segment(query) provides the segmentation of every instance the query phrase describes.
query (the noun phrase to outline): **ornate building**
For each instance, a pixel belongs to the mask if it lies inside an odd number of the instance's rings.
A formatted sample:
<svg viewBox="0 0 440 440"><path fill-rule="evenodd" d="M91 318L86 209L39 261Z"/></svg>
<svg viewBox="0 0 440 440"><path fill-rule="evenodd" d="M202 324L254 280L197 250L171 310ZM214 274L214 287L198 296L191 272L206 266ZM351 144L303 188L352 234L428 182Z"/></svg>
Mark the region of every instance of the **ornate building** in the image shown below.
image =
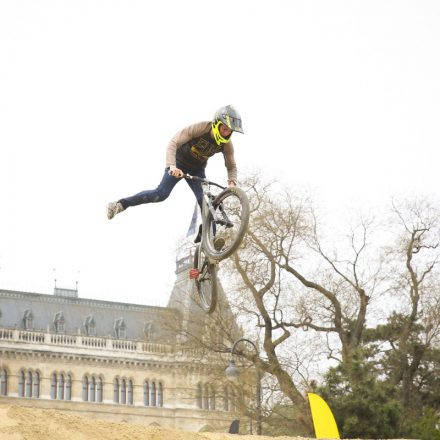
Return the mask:
<svg viewBox="0 0 440 440"><path fill-rule="evenodd" d="M176 322L182 327L193 325L196 320L190 318L198 310L194 300L194 287L188 278L189 258L177 262L176 281L167 307L156 307L79 298L77 290L55 288L54 295L0 290L0 403L11 403L57 409L81 415L92 413L99 418L164 426L193 431L207 430L212 431L225 430L233 418L235 404L232 392L227 383L212 385L209 381L210 362L194 357L194 350L184 348L177 334L164 326L164 322Z"/></svg>

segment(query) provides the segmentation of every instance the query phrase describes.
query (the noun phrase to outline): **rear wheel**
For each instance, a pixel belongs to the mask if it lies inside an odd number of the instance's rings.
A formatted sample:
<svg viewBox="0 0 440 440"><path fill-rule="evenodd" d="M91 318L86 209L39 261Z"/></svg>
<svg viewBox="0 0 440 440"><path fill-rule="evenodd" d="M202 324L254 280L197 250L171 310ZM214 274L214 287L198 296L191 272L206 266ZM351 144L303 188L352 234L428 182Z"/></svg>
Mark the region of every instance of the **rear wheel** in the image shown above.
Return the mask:
<svg viewBox="0 0 440 440"><path fill-rule="evenodd" d="M194 268L199 269L199 274L195 282L200 301L200 305L207 313L211 313L215 310L217 302L217 269L216 265L209 262L209 258L205 253L201 245L197 245L194 256Z"/></svg>
<svg viewBox="0 0 440 440"><path fill-rule="evenodd" d="M241 189L237 187L224 189L214 200L215 219L209 210L203 230L203 246L206 250L206 254L213 260L219 261L228 257L234 253L240 245L248 228L250 211L248 198L245 192ZM219 240L224 241L224 245L220 248L215 244Z"/></svg>

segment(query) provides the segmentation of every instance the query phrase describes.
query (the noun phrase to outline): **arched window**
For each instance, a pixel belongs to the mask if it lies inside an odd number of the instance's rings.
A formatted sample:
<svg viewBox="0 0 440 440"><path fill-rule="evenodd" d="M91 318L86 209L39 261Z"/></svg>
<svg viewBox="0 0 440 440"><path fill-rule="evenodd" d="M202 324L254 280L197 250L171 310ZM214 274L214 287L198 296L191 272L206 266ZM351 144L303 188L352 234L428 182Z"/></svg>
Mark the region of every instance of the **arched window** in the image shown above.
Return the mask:
<svg viewBox="0 0 440 440"><path fill-rule="evenodd" d="M25 397L29 397L28 398L32 397L32 373L33 372L29 371L26 373L25 392Z"/></svg>
<svg viewBox="0 0 440 440"><path fill-rule="evenodd" d="M228 388L225 384L224 388L223 403L223 407L224 411L229 411L229 395Z"/></svg>
<svg viewBox="0 0 440 440"><path fill-rule="evenodd" d="M157 403L159 407L163 407L163 403L164 399L163 394L163 387L162 383L159 382L158 387L157 398L158 402Z"/></svg>
<svg viewBox="0 0 440 440"><path fill-rule="evenodd" d="M35 398L39 398L40 394L40 376L39 372L34 372L33 375L33 389L32 396Z"/></svg>
<svg viewBox="0 0 440 440"><path fill-rule="evenodd" d="M117 377L114 381L114 403L119 403L119 397L120 391L119 380Z"/></svg>
<svg viewBox="0 0 440 440"><path fill-rule="evenodd" d="M51 377L51 399L57 399L57 377L56 373L53 373Z"/></svg>
<svg viewBox="0 0 440 440"><path fill-rule="evenodd" d="M6 370L5 369L1 369L3 370L0 370L0 395L3 396L7 396L8 394L8 375Z"/></svg>
<svg viewBox="0 0 440 440"><path fill-rule="evenodd" d="M20 397L24 397L24 395L25 389L24 391L25 383L25 374L23 370L22 369L19 373L18 380L19 378L18 387L18 396Z"/></svg>
<svg viewBox="0 0 440 440"><path fill-rule="evenodd" d="M114 403L133 405L134 387L133 380L125 378L115 378L114 383ZM144 403L145 401L145 394L144 396ZM145 393L145 387L144 390Z"/></svg>
<svg viewBox="0 0 440 440"><path fill-rule="evenodd" d="M209 385L207 384L204 385L203 396L203 409L208 410L209 408Z"/></svg>
<svg viewBox="0 0 440 440"><path fill-rule="evenodd" d="M144 382L143 388L144 398L144 406L149 406L150 402L149 401L149 384L147 380L145 381Z"/></svg>
<svg viewBox="0 0 440 440"><path fill-rule="evenodd" d="M133 384L132 380L130 380L128 381L127 392L127 402L129 405L133 405Z"/></svg>
<svg viewBox="0 0 440 440"><path fill-rule="evenodd" d="M126 398L127 388L126 381L124 378L121 382L121 394L120 403L122 404L126 404Z"/></svg>
<svg viewBox="0 0 440 440"><path fill-rule="evenodd" d="M61 400L64 400L64 393L65 381L64 374L60 374L58 384L58 396L57 398Z"/></svg>
<svg viewBox="0 0 440 440"><path fill-rule="evenodd" d="M89 381L87 376L86 375L83 379L83 390L82 395L83 401L88 401L89 397Z"/></svg>
<svg viewBox="0 0 440 440"><path fill-rule="evenodd" d="M67 375L66 380L65 396L65 400L71 400L71 394L72 380L71 375Z"/></svg>
<svg viewBox="0 0 440 440"><path fill-rule="evenodd" d="M235 395L235 391L232 389L230 393L230 398L229 411L233 412L235 411L236 401Z"/></svg>
<svg viewBox="0 0 440 440"><path fill-rule="evenodd" d="M216 408L216 399L215 390L213 386L211 384L210 388L209 401L209 409L211 410L215 410Z"/></svg>
<svg viewBox="0 0 440 440"><path fill-rule="evenodd" d="M203 394L202 385L200 382L197 387L197 392L196 394L197 406L200 409L204 408L203 407Z"/></svg>
<svg viewBox="0 0 440 440"><path fill-rule="evenodd" d="M95 402L96 392L96 382L95 377L92 376L89 380L89 401L91 402Z"/></svg>
<svg viewBox="0 0 440 440"><path fill-rule="evenodd" d="M97 381L97 392L96 401L100 403L102 403L103 399L103 382L102 378L98 378Z"/></svg>
<svg viewBox="0 0 440 440"><path fill-rule="evenodd" d="M150 405L152 406L156 406L156 386L155 382L153 382L151 383L150 396Z"/></svg>

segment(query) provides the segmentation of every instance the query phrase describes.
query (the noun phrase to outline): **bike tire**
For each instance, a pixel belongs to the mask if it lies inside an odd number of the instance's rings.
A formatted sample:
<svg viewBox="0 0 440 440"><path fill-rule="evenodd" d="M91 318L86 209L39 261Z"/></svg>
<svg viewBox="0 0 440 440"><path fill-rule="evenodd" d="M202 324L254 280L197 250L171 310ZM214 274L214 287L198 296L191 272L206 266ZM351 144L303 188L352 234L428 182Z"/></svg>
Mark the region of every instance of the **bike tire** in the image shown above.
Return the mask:
<svg viewBox="0 0 440 440"><path fill-rule="evenodd" d="M202 243L206 253L211 260L220 261L230 256L237 250L241 243L248 228L250 213L249 201L247 195L241 188L235 187L230 187L221 192L213 201L213 208L217 211L222 203L223 202L230 197L236 197L241 207L241 216L240 223L234 237L227 247L219 251L214 248L213 237L211 237L213 225L213 216L209 210L202 233Z"/></svg>
<svg viewBox="0 0 440 440"><path fill-rule="evenodd" d="M216 264L210 263L208 256L204 254L203 248L201 245L197 245L194 256L194 267L197 268L201 272L198 278L195 282L200 304L204 311L210 314L215 310L217 303L218 291L217 272L217 268Z"/></svg>

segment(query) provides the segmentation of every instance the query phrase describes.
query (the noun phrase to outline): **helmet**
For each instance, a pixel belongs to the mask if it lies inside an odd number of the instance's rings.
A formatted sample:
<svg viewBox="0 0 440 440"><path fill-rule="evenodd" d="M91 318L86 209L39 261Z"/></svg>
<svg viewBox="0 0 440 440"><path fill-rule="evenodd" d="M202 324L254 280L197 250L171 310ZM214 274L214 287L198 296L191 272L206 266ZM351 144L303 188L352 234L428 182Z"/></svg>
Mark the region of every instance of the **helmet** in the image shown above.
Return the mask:
<svg viewBox="0 0 440 440"><path fill-rule="evenodd" d="M212 129L215 140L218 145L224 144L229 142L229 138L224 138L221 134L219 128L220 124L224 124L233 131L244 133L242 126L242 121L240 115L230 104L217 110L214 116L212 124Z"/></svg>

